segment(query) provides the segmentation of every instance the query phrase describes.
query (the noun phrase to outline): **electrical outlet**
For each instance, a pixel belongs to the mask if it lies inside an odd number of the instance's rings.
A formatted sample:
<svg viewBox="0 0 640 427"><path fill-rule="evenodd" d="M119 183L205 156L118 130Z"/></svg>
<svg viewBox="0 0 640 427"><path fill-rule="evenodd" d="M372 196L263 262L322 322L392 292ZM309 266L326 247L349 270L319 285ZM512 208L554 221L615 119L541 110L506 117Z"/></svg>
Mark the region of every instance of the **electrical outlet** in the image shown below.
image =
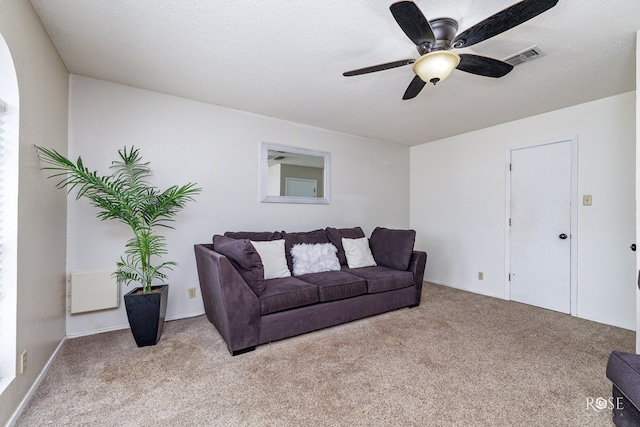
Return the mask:
<svg viewBox="0 0 640 427"><path fill-rule="evenodd" d="M26 372L27 364L27 350L25 350L21 353L20 358L20 374L24 374L25 370Z"/></svg>
<svg viewBox="0 0 640 427"><path fill-rule="evenodd" d="M592 195L583 195L583 205L586 206L592 206Z"/></svg>
<svg viewBox="0 0 640 427"><path fill-rule="evenodd" d="M190 299L196 298L196 288L194 287L190 287L192 288L188 288L188 295Z"/></svg>
<svg viewBox="0 0 640 427"><path fill-rule="evenodd" d="M478 272L478 280L483 280L484 278L484 273L482 272Z"/></svg>

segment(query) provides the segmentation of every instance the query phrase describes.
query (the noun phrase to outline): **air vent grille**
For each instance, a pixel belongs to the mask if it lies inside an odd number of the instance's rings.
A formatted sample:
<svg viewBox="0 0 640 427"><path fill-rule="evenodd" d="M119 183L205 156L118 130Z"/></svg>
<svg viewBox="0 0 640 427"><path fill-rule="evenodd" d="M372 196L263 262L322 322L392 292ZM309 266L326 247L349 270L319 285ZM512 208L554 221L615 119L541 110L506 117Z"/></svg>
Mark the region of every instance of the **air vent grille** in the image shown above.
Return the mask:
<svg viewBox="0 0 640 427"><path fill-rule="evenodd" d="M545 55L543 51L536 45L526 49L502 60L509 64L514 66L540 57Z"/></svg>

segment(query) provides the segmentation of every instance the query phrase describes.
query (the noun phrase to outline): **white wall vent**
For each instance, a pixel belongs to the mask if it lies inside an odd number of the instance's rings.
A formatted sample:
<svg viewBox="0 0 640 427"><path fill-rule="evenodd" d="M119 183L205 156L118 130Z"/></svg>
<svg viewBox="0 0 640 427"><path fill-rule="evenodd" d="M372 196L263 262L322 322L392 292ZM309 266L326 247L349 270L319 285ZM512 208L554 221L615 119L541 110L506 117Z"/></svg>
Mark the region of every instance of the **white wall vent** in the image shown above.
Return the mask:
<svg viewBox="0 0 640 427"><path fill-rule="evenodd" d="M504 59L503 61L514 66L540 57L545 55L543 51L536 45L533 46L515 54Z"/></svg>
<svg viewBox="0 0 640 427"><path fill-rule="evenodd" d="M112 275L114 270L105 270L101 271L79 272L71 272L70 285L70 305L69 312L73 314L119 307L119 286L115 278Z"/></svg>

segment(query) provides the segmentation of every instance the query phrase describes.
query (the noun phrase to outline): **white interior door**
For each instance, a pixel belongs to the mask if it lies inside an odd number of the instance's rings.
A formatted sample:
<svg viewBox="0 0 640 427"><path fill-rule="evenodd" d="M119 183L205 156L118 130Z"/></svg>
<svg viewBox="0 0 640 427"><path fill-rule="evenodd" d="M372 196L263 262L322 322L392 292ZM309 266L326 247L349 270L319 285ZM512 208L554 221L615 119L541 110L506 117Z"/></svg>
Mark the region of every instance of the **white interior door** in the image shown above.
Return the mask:
<svg viewBox="0 0 640 427"><path fill-rule="evenodd" d="M317 193L317 180L285 177L285 196L310 197L316 197Z"/></svg>
<svg viewBox="0 0 640 427"><path fill-rule="evenodd" d="M511 218L510 237L510 299L517 301L565 313L571 313L571 141L564 141L555 143L511 150L510 211Z"/></svg>

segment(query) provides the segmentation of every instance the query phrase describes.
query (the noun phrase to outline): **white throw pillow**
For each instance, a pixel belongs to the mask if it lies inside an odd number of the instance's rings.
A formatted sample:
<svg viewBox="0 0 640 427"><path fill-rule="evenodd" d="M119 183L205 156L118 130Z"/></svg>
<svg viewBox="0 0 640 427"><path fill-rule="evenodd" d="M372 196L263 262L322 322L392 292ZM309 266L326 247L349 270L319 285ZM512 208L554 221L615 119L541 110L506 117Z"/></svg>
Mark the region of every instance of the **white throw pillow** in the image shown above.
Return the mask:
<svg viewBox="0 0 640 427"><path fill-rule="evenodd" d="M266 280L276 278L290 277L291 273L288 267L285 255L284 239L279 240L265 241L250 241L260 256L262 262L264 267L264 279Z"/></svg>
<svg viewBox="0 0 640 427"><path fill-rule="evenodd" d="M293 275L296 276L313 273L329 271L340 271L340 264L337 255L337 249L332 243L312 244L308 244L296 244L292 247L291 252L293 263Z"/></svg>
<svg viewBox="0 0 640 427"><path fill-rule="evenodd" d="M364 238L352 239L342 238L342 244L346 255L347 263L349 268L358 268L362 267L375 266L377 265L371 252L367 237L362 237Z"/></svg>

